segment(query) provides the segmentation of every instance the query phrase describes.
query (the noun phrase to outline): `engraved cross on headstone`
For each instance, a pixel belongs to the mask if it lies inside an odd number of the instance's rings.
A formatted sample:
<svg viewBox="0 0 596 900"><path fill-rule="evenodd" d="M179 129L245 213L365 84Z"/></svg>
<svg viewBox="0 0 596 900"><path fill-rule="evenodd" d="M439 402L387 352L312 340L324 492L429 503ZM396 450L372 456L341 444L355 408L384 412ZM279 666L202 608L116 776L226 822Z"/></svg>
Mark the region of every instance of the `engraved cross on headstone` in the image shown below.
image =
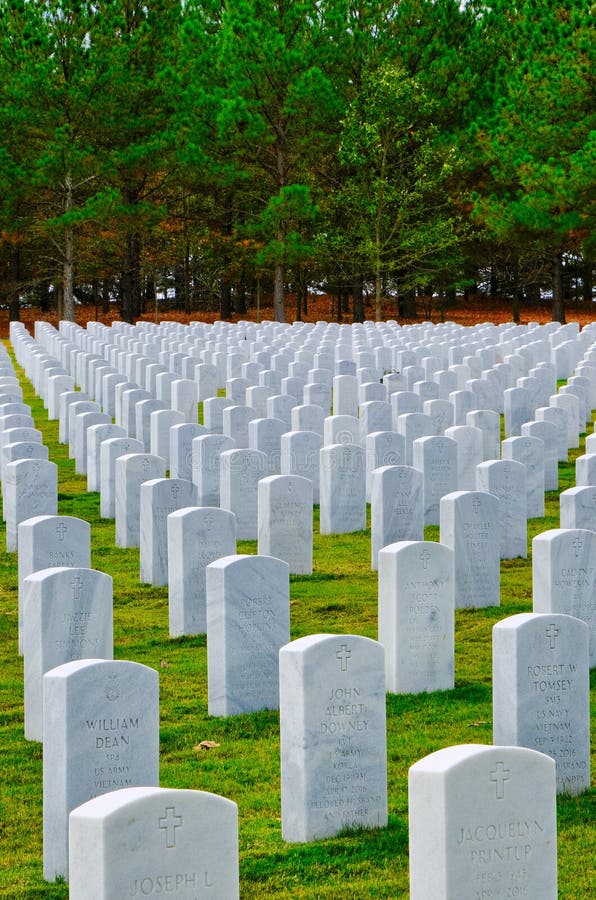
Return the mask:
<svg viewBox="0 0 596 900"><path fill-rule="evenodd" d="M423 565L423 569L428 569L428 566L431 555L430 551L427 549L423 549L420 554L419 558Z"/></svg>
<svg viewBox="0 0 596 900"><path fill-rule="evenodd" d="M583 539L578 536L573 541L572 545L575 551L575 556L578 557L583 546Z"/></svg>
<svg viewBox="0 0 596 900"><path fill-rule="evenodd" d="M73 590L73 599L78 601L81 597L81 594L84 583L81 578L76 576L71 583Z"/></svg>
<svg viewBox="0 0 596 900"><path fill-rule="evenodd" d="M148 470L150 464L148 459L146 458L144 458L142 463L142 467L145 472Z"/></svg>
<svg viewBox="0 0 596 900"><path fill-rule="evenodd" d="M346 644L342 644L340 648L336 653L336 657L341 662L341 671L347 671L348 667L348 661L351 657L351 651Z"/></svg>
<svg viewBox="0 0 596 900"><path fill-rule="evenodd" d="M504 799L504 785L505 781L510 780L510 770L505 769L503 761L497 761L495 770L490 773L490 780L495 783L496 789L496 799Z"/></svg>
<svg viewBox="0 0 596 900"><path fill-rule="evenodd" d="M164 816L159 818L159 828L165 832L166 848L172 848L176 846L176 842L175 829L182 826L183 821L182 816L177 815L174 807L166 807Z"/></svg>
<svg viewBox="0 0 596 900"><path fill-rule="evenodd" d="M555 649L557 637L559 633L559 629L555 623L551 623L547 628L545 634L549 641L549 645L550 649Z"/></svg>
<svg viewBox="0 0 596 900"><path fill-rule="evenodd" d="M59 523L55 529L58 536L60 542L64 542L66 532L68 531L68 526L64 523Z"/></svg>
<svg viewBox="0 0 596 900"><path fill-rule="evenodd" d="M479 512L481 507L481 503L480 498L476 497L474 497L472 501L472 506L474 514L478 515Z"/></svg>

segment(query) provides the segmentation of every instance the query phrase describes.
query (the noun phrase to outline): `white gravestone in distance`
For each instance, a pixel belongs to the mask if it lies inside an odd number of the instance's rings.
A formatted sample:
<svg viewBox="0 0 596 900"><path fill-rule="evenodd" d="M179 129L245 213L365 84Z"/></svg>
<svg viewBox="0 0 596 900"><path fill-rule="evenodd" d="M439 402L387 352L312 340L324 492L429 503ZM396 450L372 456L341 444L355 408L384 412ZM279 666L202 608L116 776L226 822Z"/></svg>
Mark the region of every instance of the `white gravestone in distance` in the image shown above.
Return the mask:
<svg viewBox="0 0 596 900"><path fill-rule="evenodd" d="M0 446L0 476L3 484L7 463L14 462L23 459L35 459L48 460L49 456L49 452L48 447L37 441L16 441Z"/></svg>
<svg viewBox="0 0 596 900"><path fill-rule="evenodd" d="M44 879L54 881L59 875L68 880L68 817L71 810L96 796L125 787L155 785L159 783L159 697L158 675L155 670L134 662L90 659L71 662L52 669L43 676L43 853Z"/></svg>
<svg viewBox="0 0 596 900"><path fill-rule="evenodd" d="M23 627L25 739L42 741L42 679L44 674L52 668L77 659L92 658L113 659L113 599L112 578L105 573L87 568L73 567L60 567L36 571L25 578L23 584L24 596Z"/></svg>
<svg viewBox="0 0 596 900"><path fill-rule="evenodd" d="M264 452L267 459L267 472L270 475L281 473L281 437L288 429L285 423L280 420L272 418L260 418L249 421L249 447Z"/></svg>
<svg viewBox="0 0 596 900"><path fill-rule="evenodd" d="M452 689L454 685L454 598L453 551L437 542L405 541L387 546L379 552L378 639L385 648L386 691L394 693L417 693Z"/></svg>
<svg viewBox="0 0 596 900"><path fill-rule="evenodd" d="M522 463L508 460L491 460L479 464L476 469L478 491L490 493L496 496L499 501L500 545L500 559L520 557L527 558L527 523L526 468Z"/></svg>
<svg viewBox="0 0 596 900"><path fill-rule="evenodd" d="M325 417L323 424L323 446L335 444L360 444L360 427L358 418L345 414Z"/></svg>
<svg viewBox="0 0 596 900"><path fill-rule="evenodd" d="M235 515L225 510L209 507L193 507L172 512L167 518L168 562L169 633L171 637L206 633L206 566L217 559L235 554L236 548ZM233 453L246 451L226 451Z"/></svg>
<svg viewBox="0 0 596 900"><path fill-rule="evenodd" d="M220 465L222 452L235 449L234 443L230 438L223 435L207 434L194 438L191 443L192 451L192 481L197 487L197 505L220 507Z"/></svg>
<svg viewBox="0 0 596 900"><path fill-rule="evenodd" d="M319 433L304 430L300 431L289 431L283 434L281 440L281 475L297 475L309 479L312 484L314 505L319 503L319 484L320 450L322 446L322 438Z"/></svg>
<svg viewBox="0 0 596 900"><path fill-rule="evenodd" d="M424 539L423 478L422 473L413 467L402 465L387 465L373 470L372 475L371 508L371 569L376 572L378 565L378 552L385 546L401 541L411 540L416 541Z"/></svg>
<svg viewBox="0 0 596 900"><path fill-rule="evenodd" d="M455 576L455 608L495 606L500 605L500 542L499 501L494 495L479 491L457 491L442 497L440 507L440 542L453 549Z"/></svg>
<svg viewBox="0 0 596 900"><path fill-rule="evenodd" d="M596 532L596 487L587 487L573 487L561 492L559 496L560 506L560 528L565 529L584 529Z"/></svg>
<svg viewBox="0 0 596 900"><path fill-rule="evenodd" d="M177 478L157 478L144 482L140 488L140 581L157 586L167 585L168 579L168 557L167 518L169 514L179 509L194 506L196 501L196 488L191 481Z"/></svg>
<svg viewBox="0 0 596 900"><path fill-rule="evenodd" d="M107 415L100 412L84 412L74 416L74 447L75 469L77 474L87 475L87 463L88 429L101 424L111 426L111 418Z"/></svg>
<svg viewBox="0 0 596 900"><path fill-rule="evenodd" d="M482 435L483 461L500 458L500 415L493 410L472 410L465 415L465 425L480 428Z"/></svg>
<svg viewBox="0 0 596 900"><path fill-rule="evenodd" d="M170 428L176 425L184 424L184 417L182 413L176 410L170 409L163 409L152 412L150 416L150 451L152 455L163 457L167 471L170 467L170 461L169 457L170 449Z"/></svg>
<svg viewBox="0 0 596 900"><path fill-rule="evenodd" d="M557 793L577 794L590 788L590 737L588 631L586 623L568 615L526 613L508 617L495 625L493 631L493 744L528 747L551 756L556 761Z"/></svg>
<svg viewBox="0 0 596 900"><path fill-rule="evenodd" d="M508 438L502 442L502 460L516 460L526 466L526 484L527 518L543 518L545 509L544 498L545 484L544 443L541 439L527 435Z"/></svg>
<svg viewBox="0 0 596 900"><path fill-rule="evenodd" d="M248 449L223 450L220 457L220 507L235 514L236 520L236 536L238 540L258 540L258 483L266 474L266 455L260 451Z"/></svg>
<svg viewBox="0 0 596 900"><path fill-rule="evenodd" d="M51 461L40 459L23 459L6 464L3 486L3 507L6 520L6 552L13 552L17 551L18 535L18 524L34 516L57 514L57 465Z"/></svg>
<svg viewBox="0 0 596 900"><path fill-rule="evenodd" d="M583 454L577 457L575 461L575 483L577 487L596 486L596 453L591 452Z"/></svg>
<svg viewBox="0 0 596 900"><path fill-rule="evenodd" d="M596 667L596 533L581 529L552 529L537 535L532 542L532 567L533 611L539 613L558 613L575 617L587 623L590 633L590 667Z"/></svg>
<svg viewBox="0 0 596 900"><path fill-rule="evenodd" d="M457 490L476 490L476 466L483 461L483 448L482 431L478 428L468 425L460 425L447 428L444 432L445 437L455 440L457 444Z"/></svg>
<svg viewBox="0 0 596 900"><path fill-rule="evenodd" d="M440 521L440 500L442 496L457 490L458 476L458 445L456 441L448 437L442 436L426 436L413 441L413 465L423 473L424 520L425 525L438 525Z"/></svg>
<svg viewBox="0 0 596 900"><path fill-rule="evenodd" d="M18 561L18 577L19 647L22 653L22 639L24 598L23 583L25 578L34 572L42 569L62 567L76 567L91 568L90 527L88 522L80 518L68 516L35 516L19 524L18 531L19 546Z"/></svg>
<svg viewBox="0 0 596 900"><path fill-rule="evenodd" d="M142 453L144 450L142 442L126 436L105 439L99 446L100 460L100 518L115 518L116 494L115 474L116 470L116 460L121 456L131 453Z"/></svg>
<svg viewBox="0 0 596 900"><path fill-rule="evenodd" d="M312 575L313 533L313 489L311 480L295 475L273 475L261 479L258 484L258 554L284 560L289 566L290 574Z"/></svg>
<svg viewBox="0 0 596 900"><path fill-rule="evenodd" d="M283 647L280 652L280 714L282 809L282 838L289 842L308 842L332 836L345 829L385 827L387 820L386 723L384 660L383 646L374 641L360 636L319 634L301 638Z"/></svg>
<svg viewBox="0 0 596 900"><path fill-rule="evenodd" d="M528 436L538 438L544 442L544 490L549 491L558 490L558 458L557 431L556 427L552 422L542 421L533 421L522 424L522 437ZM525 462L524 458L519 461Z"/></svg>
<svg viewBox="0 0 596 900"><path fill-rule="evenodd" d="M565 409L551 406L538 407L535 412L535 419L538 421L546 421L555 426L557 434L557 456L559 461L568 461L568 441L567 437L569 416Z"/></svg>
<svg viewBox="0 0 596 900"><path fill-rule="evenodd" d="M365 454L362 448L354 444L334 444L321 447L320 456L320 534L339 534L363 530L366 526L365 469Z"/></svg>
<svg viewBox="0 0 596 900"><path fill-rule="evenodd" d="M170 465L170 477L192 480L192 440L197 437L208 433L204 426L192 423L184 423L171 426L169 431L170 439L169 455Z"/></svg>
<svg viewBox="0 0 596 900"><path fill-rule="evenodd" d="M557 900L557 849L555 763L550 757L529 749L465 744L442 749L418 761L409 770L409 826L410 900L475 900L489 898L523 897L527 900Z"/></svg>
<svg viewBox="0 0 596 900"><path fill-rule="evenodd" d="M209 715L227 716L263 709L277 709L279 704L279 648L289 641L289 566L282 560L262 556L232 555L211 562L206 569L207 615L208 704Z"/></svg>
<svg viewBox="0 0 596 900"><path fill-rule="evenodd" d="M153 787L132 787L106 794L79 806L71 813L69 827L70 863L70 900L111 900L168 894L187 900L211 896L216 900L239 900L238 808L233 801L207 792Z"/></svg>
<svg viewBox="0 0 596 900"><path fill-rule="evenodd" d="M165 461L160 457L144 453L128 453L117 458L115 462L115 530L116 546L121 548L140 547L140 487L144 482L152 479L165 477Z"/></svg>
<svg viewBox="0 0 596 900"><path fill-rule="evenodd" d="M366 464L366 500L370 504L372 492L372 473L374 469L390 466L405 465L405 437L397 432L387 431L378 431L367 434L365 442Z"/></svg>
<svg viewBox="0 0 596 900"><path fill-rule="evenodd" d="M127 437L124 429L119 426L109 424L98 424L90 426L87 432L87 461L86 465L87 477L87 492L101 491L101 456L100 449L103 441L118 437Z"/></svg>

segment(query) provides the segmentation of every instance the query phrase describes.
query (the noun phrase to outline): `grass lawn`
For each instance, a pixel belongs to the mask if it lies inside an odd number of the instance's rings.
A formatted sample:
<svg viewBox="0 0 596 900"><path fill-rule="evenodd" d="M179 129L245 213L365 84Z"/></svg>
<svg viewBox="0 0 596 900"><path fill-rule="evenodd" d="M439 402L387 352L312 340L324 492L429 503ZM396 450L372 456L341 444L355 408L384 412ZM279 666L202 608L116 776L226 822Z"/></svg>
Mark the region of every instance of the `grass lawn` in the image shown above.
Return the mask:
<svg viewBox="0 0 596 900"><path fill-rule="evenodd" d="M279 713L269 710L222 720L207 715L207 661L205 636L168 639L167 589L139 584L139 551L114 548L114 523L99 518L99 493L87 494L85 477L76 476L66 448L58 443L58 422L48 422L42 403L23 379L24 396L49 448L50 459L59 465L59 514L81 516L91 523L92 566L114 576L114 656L154 666L160 677L161 755L161 786L208 790L234 800L239 806L241 898L406 898L408 894L407 772L410 765L428 753L456 743L491 744L491 628L505 616L532 610L531 557L501 563L501 607L456 611L455 691L387 697L389 823L387 829L357 832L307 845L287 845L280 837ZM17 651L17 556L1 552L0 557L0 762L0 898L67 898L68 886L42 881L42 746L23 739L23 666ZM370 530L348 535L320 536L315 509L314 575L291 577L291 638L322 632L351 633L377 638L377 576L370 569ZM559 897L563 900L584 900L593 895L596 852L596 790L577 797L558 798L559 860ZM546 494L546 517L529 522L528 541L542 531L559 526L558 494ZM574 458L583 451L570 453L570 463L559 465L560 490L574 485ZM594 771L596 672L591 673L592 767ZM256 542L238 542L238 552L256 554ZM438 527L427 528L426 539L439 540ZM206 739L219 745L204 751L197 746ZM0 546L4 547L4 526L0 527Z"/></svg>

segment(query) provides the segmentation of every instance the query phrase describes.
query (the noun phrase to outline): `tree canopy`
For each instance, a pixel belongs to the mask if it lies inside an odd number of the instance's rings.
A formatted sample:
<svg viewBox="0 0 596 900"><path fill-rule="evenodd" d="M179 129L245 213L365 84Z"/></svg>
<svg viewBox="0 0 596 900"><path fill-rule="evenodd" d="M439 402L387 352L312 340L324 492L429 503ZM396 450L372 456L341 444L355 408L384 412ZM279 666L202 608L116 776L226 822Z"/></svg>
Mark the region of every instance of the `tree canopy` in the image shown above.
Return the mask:
<svg viewBox="0 0 596 900"><path fill-rule="evenodd" d="M76 299L119 303L122 317L131 322L157 297L173 293L187 311L215 304L223 317L245 312L247 302L265 290L272 295L276 320L304 314L309 283L353 302L353 318L363 317L363 290L374 296L377 317L398 314L417 292L442 295L487 285L513 301L514 316L523 298L552 295L554 319L565 320L564 299L571 283L591 302L593 281L596 123L593 8L583 0L468 0L373 0L35 0L0 0L0 298L16 317L21 298L56 304L61 316L74 319ZM286 309L290 292L298 306Z"/></svg>

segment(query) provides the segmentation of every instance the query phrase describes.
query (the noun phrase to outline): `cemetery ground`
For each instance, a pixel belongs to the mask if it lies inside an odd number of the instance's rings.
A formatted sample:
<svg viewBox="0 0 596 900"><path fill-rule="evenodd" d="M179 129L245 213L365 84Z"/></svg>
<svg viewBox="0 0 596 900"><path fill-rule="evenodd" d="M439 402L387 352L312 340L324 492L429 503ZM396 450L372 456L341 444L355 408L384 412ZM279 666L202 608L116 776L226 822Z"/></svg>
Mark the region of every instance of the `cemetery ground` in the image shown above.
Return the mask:
<svg viewBox="0 0 596 900"><path fill-rule="evenodd" d="M66 446L58 444L58 422L51 422L29 383L22 379L24 395L59 473L58 513L87 519L91 524L92 567L114 576L114 657L151 665L160 675L160 785L210 791L235 801L239 808L240 846L240 889L242 898L406 898L408 894L407 774L409 766L431 752L459 743L492 743L491 628L504 617L532 610L531 541L536 534L559 525L558 492L546 493L546 516L528 522L528 558L501 562L501 607L456 610L455 690L428 694L387 696L388 828L348 833L316 843L290 846L281 839L279 716L275 710L225 718L207 716L207 660L205 636L169 639L167 590L139 583L139 551L114 547L114 521L99 518L99 493L87 493L85 476L76 476ZM67 898L68 885L44 883L42 875L42 744L23 740L23 663L17 652L17 555L3 553L0 558L0 652L2 661L0 683L1 780L0 785L0 898ZM377 639L377 574L370 570L370 529L350 535L320 536L315 508L313 575L291 577L291 639L315 633L353 633ZM563 900L584 900L593 895L596 852L596 790L580 796L558 796L559 897ZM574 459L584 451L585 434L578 450L570 452L569 463L559 463L559 492L574 485ZM592 772L596 770L596 670L591 671ZM238 553L256 554L256 542L238 542ZM425 529L425 539L439 540L438 526Z"/></svg>

